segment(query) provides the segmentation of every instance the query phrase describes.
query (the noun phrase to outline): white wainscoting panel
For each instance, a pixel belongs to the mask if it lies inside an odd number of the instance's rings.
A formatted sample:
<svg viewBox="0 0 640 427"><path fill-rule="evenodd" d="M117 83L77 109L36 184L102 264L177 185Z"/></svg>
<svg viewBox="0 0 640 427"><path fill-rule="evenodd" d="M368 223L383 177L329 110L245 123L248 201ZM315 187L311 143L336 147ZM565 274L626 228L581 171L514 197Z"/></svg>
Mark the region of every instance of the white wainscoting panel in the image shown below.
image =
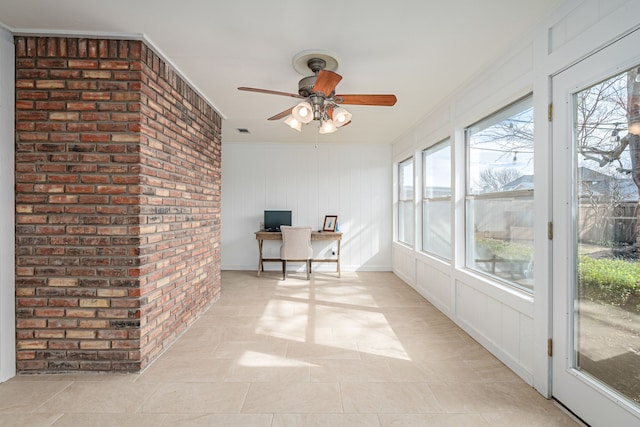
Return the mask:
<svg viewBox="0 0 640 427"><path fill-rule="evenodd" d="M416 269L416 282L415 289L423 296L435 306L444 313L448 315L452 314L452 294L451 289L453 285L452 278L447 271L451 268L441 268L433 263L429 263L419 258L418 257Z"/></svg>
<svg viewBox="0 0 640 427"><path fill-rule="evenodd" d="M509 305L482 292L481 287L471 286L461 281L456 281L456 303L454 319L466 332L488 349L522 378L531 385L533 381L532 363L533 357L533 319Z"/></svg>
<svg viewBox="0 0 640 427"><path fill-rule="evenodd" d="M394 243L393 248L393 272L404 281L415 288L416 279L415 274L415 259L413 255L413 250L404 246L403 244Z"/></svg>

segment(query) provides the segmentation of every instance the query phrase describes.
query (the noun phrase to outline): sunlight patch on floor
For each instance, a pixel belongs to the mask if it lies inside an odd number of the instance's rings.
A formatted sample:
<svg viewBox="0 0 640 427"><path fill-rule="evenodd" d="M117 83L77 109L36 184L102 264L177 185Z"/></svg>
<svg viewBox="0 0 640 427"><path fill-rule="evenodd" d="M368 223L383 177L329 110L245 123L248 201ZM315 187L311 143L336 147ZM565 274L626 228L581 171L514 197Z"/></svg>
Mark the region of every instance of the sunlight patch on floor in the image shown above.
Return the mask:
<svg viewBox="0 0 640 427"><path fill-rule="evenodd" d="M353 302L344 296L345 289L332 290L301 287L288 289L271 299L266 305L262 316L258 319L255 330L258 335L304 343L315 344L348 351L358 351L377 356L382 356L402 360L411 360L385 315L373 306L376 300L371 296L363 298L360 294ZM324 298L340 296L343 302L337 302L332 298ZM357 304L366 300L365 306ZM317 294L323 294L322 298Z"/></svg>
<svg viewBox="0 0 640 427"><path fill-rule="evenodd" d="M302 367L315 366L308 362L288 358L254 351L246 351L237 361L237 365L248 367L281 367L285 368L296 367Z"/></svg>

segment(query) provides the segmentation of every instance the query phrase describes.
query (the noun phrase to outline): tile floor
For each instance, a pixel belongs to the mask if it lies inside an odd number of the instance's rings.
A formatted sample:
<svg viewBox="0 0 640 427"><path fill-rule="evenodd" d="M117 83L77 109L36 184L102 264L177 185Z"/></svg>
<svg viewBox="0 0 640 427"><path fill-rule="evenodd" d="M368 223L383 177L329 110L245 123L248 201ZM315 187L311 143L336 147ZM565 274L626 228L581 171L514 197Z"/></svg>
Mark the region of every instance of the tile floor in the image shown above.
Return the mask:
<svg viewBox="0 0 640 427"><path fill-rule="evenodd" d="M166 352L141 374L117 375L40 375L18 376L0 385L0 426L297 426L576 426L568 416L525 383L392 273L343 273L340 280L330 273L314 272L311 282L304 280L304 273L292 273L284 283L277 272L268 272L258 279L254 272L223 271L223 296Z"/></svg>

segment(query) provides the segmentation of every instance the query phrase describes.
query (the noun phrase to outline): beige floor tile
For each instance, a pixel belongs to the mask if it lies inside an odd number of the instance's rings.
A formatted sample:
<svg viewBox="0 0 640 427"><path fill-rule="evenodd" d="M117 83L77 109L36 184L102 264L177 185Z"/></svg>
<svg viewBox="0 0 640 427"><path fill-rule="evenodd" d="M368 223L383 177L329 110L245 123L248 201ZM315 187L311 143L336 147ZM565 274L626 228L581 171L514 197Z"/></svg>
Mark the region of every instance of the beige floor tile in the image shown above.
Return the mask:
<svg viewBox="0 0 640 427"><path fill-rule="evenodd" d="M223 381L224 377L233 364L233 361L227 360L217 360L212 357L206 358L185 358L173 357L161 358L157 360L139 376L136 383L189 382L219 382Z"/></svg>
<svg viewBox="0 0 640 427"><path fill-rule="evenodd" d="M262 356L260 358L249 361L243 358L235 362L233 366L228 370L224 377L224 381L231 382L266 382L279 383L308 382L310 379L310 368L309 363L302 361L275 356L269 358Z"/></svg>
<svg viewBox="0 0 640 427"><path fill-rule="evenodd" d="M392 381L397 382L427 382L430 378L425 371L417 364L410 360L405 360L388 358L385 360L392 374Z"/></svg>
<svg viewBox="0 0 640 427"><path fill-rule="evenodd" d="M428 385L424 383L399 383L382 382L378 383L340 383L345 412L368 413L423 413L444 412Z"/></svg>
<svg viewBox="0 0 640 427"><path fill-rule="evenodd" d="M554 413L560 415L561 411L555 406L552 400L546 399L539 394L535 389L522 381L512 382L502 382L490 382L486 383L490 395L503 407L508 407L510 411L535 412L541 414Z"/></svg>
<svg viewBox="0 0 640 427"><path fill-rule="evenodd" d="M392 328L388 327L368 328L365 326L352 326L348 327L338 324L334 326L333 334L337 340L348 341L352 341L356 343L361 347L363 346L380 347L387 347L391 345L404 348L404 346Z"/></svg>
<svg viewBox="0 0 640 427"><path fill-rule="evenodd" d="M248 315L255 315L252 313L242 313L243 306L224 306L216 302L204 313L202 317L204 318L220 316L225 316ZM202 320L202 323L214 321L210 319ZM204 327L197 323L193 327Z"/></svg>
<svg viewBox="0 0 640 427"><path fill-rule="evenodd" d="M253 328L257 325L260 318L259 316L217 316L214 321L214 325L219 328L227 328L231 327L236 328Z"/></svg>
<svg viewBox="0 0 640 427"><path fill-rule="evenodd" d="M545 413L551 409L552 405L529 386L523 383L509 382L470 382L464 383L460 382L438 383L433 381L430 385L438 401L447 412L498 412L531 411Z"/></svg>
<svg viewBox="0 0 640 427"><path fill-rule="evenodd" d="M215 320L210 317L206 317L202 316L198 321L182 334L179 341L188 340L207 340L209 339L211 327L216 324Z"/></svg>
<svg viewBox="0 0 640 427"><path fill-rule="evenodd" d="M342 413L342 408L340 397L340 390L337 383L252 383L242 409L242 413Z"/></svg>
<svg viewBox="0 0 640 427"><path fill-rule="evenodd" d="M295 342L289 343L287 354L288 358L299 360L328 359L353 360L360 360L360 354L356 343L349 341L323 340L324 343Z"/></svg>
<svg viewBox="0 0 640 427"><path fill-rule="evenodd" d="M274 298L266 301L264 305L254 306L242 306L239 310L239 314L232 314L232 316L255 316L261 318L265 317L280 318L280 319L292 316L300 310L304 310L308 306L306 298L299 300L297 296L295 297L284 297Z"/></svg>
<svg viewBox="0 0 640 427"><path fill-rule="evenodd" d="M381 427L488 427L490 426L482 416L478 414L448 414L380 414ZM511 425L511 427L520 426L516 423Z"/></svg>
<svg viewBox="0 0 640 427"><path fill-rule="evenodd" d="M316 360L314 364L311 368L311 381L316 382L389 382L394 378L394 374L384 360L378 360L365 361L361 360Z"/></svg>
<svg viewBox="0 0 640 427"><path fill-rule="evenodd" d="M380 425L378 418L375 414L275 414L272 426L275 427L365 427L375 427Z"/></svg>
<svg viewBox="0 0 640 427"><path fill-rule="evenodd" d="M152 384L145 384L118 382L74 382L63 390L50 398L34 410L39 413L53 413L57 412L72 413L135 413L158 385Z"/></svg>
<svg viewBox="0 0 640 427"><path fill-rule="evenodd" d="M234 426L241 427L271 427L273 418L272 414L172 414L166 417L160 427L206 427L219 426L230 427Z"/></svg>
<svg viewBox="0 0 640 427"><path fill-rule="evenodd" d="M217 303L223 307L253 307L251 311L255 312L260 306L264 308L269 299L274 295L272 293L259 295L248 293L232 293L222 297Z"/></svg>
<svg viewBox="0 0 640 427"><path fill-rule="evenodd" d="M259 318L254 327L255 333L262 334L269 336L287 339L297 340L306 339L311 330L317 327L310 318L307 312L299 312L290 316L282 317L265 316Z"/></svg>
<svg viewBox="0 0 640 427"><path fill-rule="evenodd" d="M148 398L140 410L143 413L171 413L175 414L188 413L239 413L250 384L244 383L162 383L157 388Z"/></svg>
<svg viewBox="0 0 640 427"><path fill-rule="evenodd" d="M316 304L321 305L339 305L346 308L357 308L361 310L378 308L378 304L372 295L358 290L355 290L351 287L332 287L328 288L322 288L313 294L313 299Z"/></svg>
<svg viewBox="0 0 640 427"><path fill-rule="evenodd" d="M69 381L22 381L20 377L16 377L0 385L0 413L13 413L30 412L39 404L44 402L68 388L73 383ZM63 411L53 410L52 413L58 413Z"/></svg>
<svg viewBox="0 0 640 427"><path fill-rule="evenodd" d="M210 358L223 340L209 337L205 338L180 337L179 344L175 343L162 354L162 358L192 358Z"/></svg>
<svg viewBox="0 0 640 427"><path fill-rule="evenodd" d="M429 321L433 325L448 325L447 330L451 329L450 321L444 314L431 305L427 305L425 306L421 305L417 307L389 307L384 309L385 316L392 322L395 321L403 321L406 319L420 319Z"/></svg>
<svg viewBox="0 0 640 427"><path fill-rule="evenodd" d="M254 360L259 363L262 358L268 360L273 356L282 358L286 357L288 344L286 341L268 341L263 340L259 341L242 341L226 342L222 343L211 353L211 357L218 359L237 359L242 358L249 362Z"/></svg>
<svg viewBox="0 0 640 427"><path fill-rule="evenodd" d="M118 414L73 413L66 414L57 420L51 427L111 427L115 426L120 427L157 427L161 425L166 417L166 414L144 414L136 413Z"/></svg>
<svg viewBox="0 0 640 427"><path fill-rule="evenodd" d="M510 427L514 426L539 427L576 427L580 425L559 410L557 412L547 413L537 411L533 412L518 411L507 413L502 412L486 413L481 414L491 427Z"/></svg>
<svg viewBox="0 0 640 427"><path fill-rule="evenodd" d="M489 354L484 350L479 350L474 346L468 345L462 340L451 343L442 343L433 344L428 342L428 340L422 340L419 342L412 342L404 339L403 344L407 352L416 363L423 363L428 364L444 362L451 362L467 360L490 359Z"/></svg>
<svg viewBox="0 0 640 427"><path fill-rule="evenodd" d="M43 414L34 414L28 413L12 414L0 413L0 427L35 427L50 426L54 424L56 420L63 416L63 413Z"/></svg>
<svg viewBox="0 0 640 427"><path fill-rule="evenodd" d="M358 344L358 348L363 358L370 357L385 357L398 360L411 360L411 356L403 343L397 339L388 339L381 337L377 339L369 335L362 337L354 337L354 339Z"/></svg>
<svg viewBox="0 0 640 427"><path fill-rule="evenodd" d="M320 341L324 341L333 339L333 330L330 328L318 328L305 317L293 317L289 320L285 321L281 320L274 322L267 319L261 322L253 332L263 339L272 340L286 340L293 343L312 343Z"/></svg>
<svg viewBox="0 0 640 427"><path fill-rule="evenodd" d="M471 381L467 382L456 381L443 383L439 382L431 382L430 384L438 402L442 405L446 412L451 412L478 413L483 411L487 412L494 411L508 411L509 407L505 407L492 396L489 395L490 389L485 384Z"/></svg>
<svg viewBox="0 0 640 427"><path fill-rule="evenodd" d="M270 329L265 327L264 324L260 324L250 327L245 327L233 326L225 328L221 328L216 325L212 331L224 341L228 342L235 341L254 341L280 339L282 338L287 339L295 339L295 335L285 333L281 335L275 333ZM281 328L286 331L289 328Z"/></svg>
<svg viewBox="0 0 640 427"><path fill-rule="evenodd" d="M100 382L135 382L139 375L132 373L91 373L86 373L48 374L26 375L20 375L11 379L12 382L37 382L45 381L62 383L66 382L70 383L79 381Z"/></svg>
<svg viewBox="0 0 640 427"><path fill-rule="evenodd" d="M445 360L425 361L421 359L415 362L426 375L429 382L443 383L452 384L453 388L455 384L475 382L480 382L482 381L475 371L461 360Z"/></svg>
<svg viewBox="0 0 640 427"><path fill-rule="evenodd" d="M474 371L481 379L493 382L500 382L504 381L509 382L521 382L522 380L512 371L497 359L490 358L479 360L465 360L464 364Z"/></svg>
<svg viewBox="0 0 640 427"><path fill-rule="evenodd" d="M323 316L320 321L328 323L327 327L340 328L348 330L361 330L365 328L371 331L383 331L390 336L397 337L397 331L394 330L394 326L385 315L383 311L376 309L376 311L368 311L353 309L338 309L325 307L318 310L319 315Z"/></svg>

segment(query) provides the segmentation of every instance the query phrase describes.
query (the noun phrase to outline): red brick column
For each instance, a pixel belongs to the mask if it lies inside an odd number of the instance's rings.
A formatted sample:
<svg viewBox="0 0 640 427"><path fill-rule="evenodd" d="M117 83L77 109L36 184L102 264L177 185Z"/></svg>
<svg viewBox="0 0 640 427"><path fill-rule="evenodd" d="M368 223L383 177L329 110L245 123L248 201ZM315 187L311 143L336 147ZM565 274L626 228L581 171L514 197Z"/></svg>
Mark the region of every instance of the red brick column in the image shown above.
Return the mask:
<svg viewBox="0 0 640 427"><path fill-rule="evenodd" d="M170 344L219 292L219 192L220 120L218 115L157 56L140 41L31 37L16 37L16 261L17 355L19 372L86 371L138 371ZM194 120L185 126L173 110L176 104L192 109Z"/></svg>

